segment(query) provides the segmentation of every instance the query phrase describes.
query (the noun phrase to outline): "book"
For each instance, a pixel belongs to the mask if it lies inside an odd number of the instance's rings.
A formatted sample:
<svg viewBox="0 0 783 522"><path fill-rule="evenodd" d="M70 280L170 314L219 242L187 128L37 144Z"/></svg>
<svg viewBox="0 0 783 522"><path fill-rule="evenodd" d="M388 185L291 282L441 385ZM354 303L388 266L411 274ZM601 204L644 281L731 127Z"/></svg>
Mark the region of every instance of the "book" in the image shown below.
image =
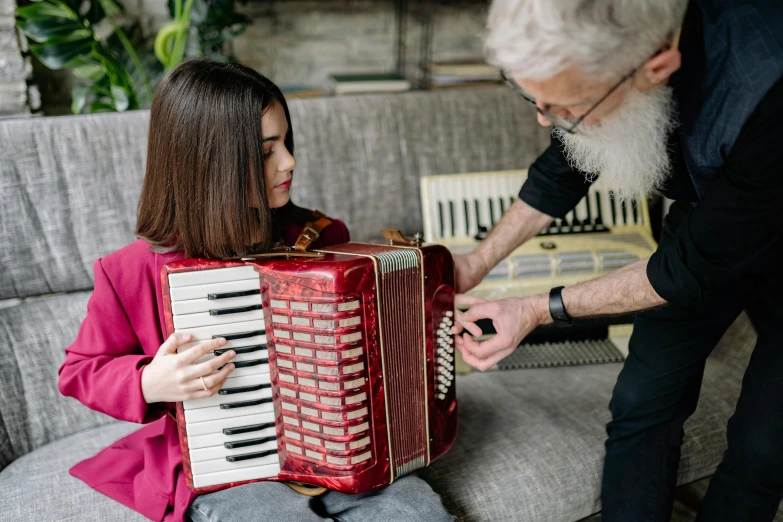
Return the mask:
<svg viewBox="0 0 783 522"><path fill-rule="evenodd" d="M495 82L501 80L500 69L481 62L458 62L456 63L437 63L431 64L428 68L430 84L434 86L456 86L463 83L473 83L485 81L490 82Z"/></svg>
<svg viewBox="0 0 783 522"><path fill-rule="evenodd" d="M407 91L411 89L411 83L403 77L393 73L369 73L367 74L334 74L330 76L333 91L335 95L367 93L379 93L402 92Z"/></svg>
<svg viewBox="0 0 783 522"><path fill-rule="evenodd" d="M282 86L281 90L286 99L316 97L323 96L324 92L320 89L315 87L302 85L291 85L287 86Z"/></svg>

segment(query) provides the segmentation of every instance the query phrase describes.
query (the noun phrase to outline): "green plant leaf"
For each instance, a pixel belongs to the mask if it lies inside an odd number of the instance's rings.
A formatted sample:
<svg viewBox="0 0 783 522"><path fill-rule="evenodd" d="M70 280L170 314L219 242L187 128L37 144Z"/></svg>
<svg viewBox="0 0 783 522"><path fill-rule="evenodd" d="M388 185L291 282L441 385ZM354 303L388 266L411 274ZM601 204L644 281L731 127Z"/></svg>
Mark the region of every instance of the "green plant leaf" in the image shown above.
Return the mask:
<svg viewBox="0 0 783 522"><path fill-rule="evenodd" d="M87 80L96 81L105 75L103 68L100 64L92 63L87 63L87 64L78 66L73 69L73 73L76 77Z"/></svg>
<svg viewBox="0 0 783 522"><path fill-rule="evenodd" d="M74 114L81 114L85 107L87 103L87 99L90 93L90 89L88 85L77 85L72 91L72 98L71 109Z"/></svg>
<svg viewBox="0 0 783 522"><path fill-rule="evenodd" d="M54 70L57 70L70 67L81 55L91 53L94 40L85 38L80 40L66 41L59 43L50 43L30 46L30 51L47 67Z"/></svg>
<svg viewBox="0 0 783 522"><path fill-rule="evenodd" d="M122 14L124 11L123 7L113 0L92 0L98 2L103 10L107 16L114 16Z"/></svg>
<svg viewBox="0 0 783 522"><path fill-rule="evenodd" d="M83 25L77 21L60 18L39 18L22 22L17 24L27 37L39 43L44 43L53 38L69 35L75 35L79 38L86 38L92 36L92 32Z"/></svg>
<svg viewBox="0 0 783 522"><path fill-rule="evenodd" d="M36 2L26 6L17 8L16 13L19 17L30 20L53 17L56 18L63 18L73 20L78 20L78 14L63 4L57 4L44 1Z"/></svg>
<svg viewBox="0 0 783 522"><path fill-rule="evenodd" d="M118 112L123 112L128 109L130 105L130 101L129 94L125 87L118 85L112 85L111 88L112 99L114 100L114 106Z"/></svg>
<svg viewBox="0 0 783 522"><path fill-rule="evenodd" d="M103 101L94 101L90 106L90 113L109 112L116 112L115 107L110 103Z"/></svg>

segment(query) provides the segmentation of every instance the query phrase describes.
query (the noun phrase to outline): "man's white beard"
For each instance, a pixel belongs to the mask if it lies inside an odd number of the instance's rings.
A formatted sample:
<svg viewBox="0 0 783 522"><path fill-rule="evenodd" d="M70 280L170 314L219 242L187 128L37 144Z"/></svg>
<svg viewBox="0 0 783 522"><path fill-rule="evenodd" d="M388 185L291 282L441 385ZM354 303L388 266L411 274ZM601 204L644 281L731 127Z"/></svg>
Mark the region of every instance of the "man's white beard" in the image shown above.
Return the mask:
<svg viewBox="0 0 783 522"><path fill-rule="evenodd" d="M590 182L600 175L603 185L612 191L617 199L628 200L639 198L641 194L648 196L658 193L671 172L671 164L667 148L668 135L676 125L676 118L672 90L665 86L658 86L645 94L632 89L614 115L597 125L580 124L573 135L555 127L555 134L563 143L567 160L571 166L583 172Z"/></svg>

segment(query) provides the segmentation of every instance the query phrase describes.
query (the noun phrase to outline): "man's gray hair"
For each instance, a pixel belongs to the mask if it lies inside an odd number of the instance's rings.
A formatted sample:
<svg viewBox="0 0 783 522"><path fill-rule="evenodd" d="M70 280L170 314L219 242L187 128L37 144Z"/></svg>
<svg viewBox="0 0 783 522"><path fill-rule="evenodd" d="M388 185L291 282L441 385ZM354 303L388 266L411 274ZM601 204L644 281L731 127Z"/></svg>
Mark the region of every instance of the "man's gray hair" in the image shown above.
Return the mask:
<svg viewBox="0 0 783 522"><path fill-rule="evenodd" d="M628 73L651 57L673 34L683 21L688 0L494 0L489 12L486 50L490 61L513 75L538 81L550 78L573 65L595 79L614 79Z"/></svg>

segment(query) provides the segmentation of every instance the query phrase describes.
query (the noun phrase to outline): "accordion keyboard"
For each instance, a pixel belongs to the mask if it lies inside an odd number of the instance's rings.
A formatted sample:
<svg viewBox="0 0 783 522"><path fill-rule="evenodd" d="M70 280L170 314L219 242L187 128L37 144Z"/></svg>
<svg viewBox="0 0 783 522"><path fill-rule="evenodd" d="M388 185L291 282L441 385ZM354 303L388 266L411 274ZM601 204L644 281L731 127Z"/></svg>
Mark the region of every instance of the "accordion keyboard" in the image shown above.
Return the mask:
<svg viewBox="0 0 783 522"><path fill-rule="evenodd" d="M262 298L262 292L258 273L250 265L168 274L174 332L191 334L193 340L177 350L182 352L202 342L221 336L228 341L222 348L199 359L197 363L208 360L230 349L238 353L232 361L235 367L218 393L209 398L183 401L185 424L188 441L188 454L194 486L198 488L214 485L275 476L280 471Z"/></svg>
<svg viewBox="0 0 783 522"><path fill-rule="evenodd" d="M534 239L518 248L491 270L484 280L470 294L487 299L498 299L546 291L553 286L573 284L622 267L652 254L656 246L651 233L646 199L641 198L636 202L620 202L599 181L590 185L587 195L564 218L555 220ZM424 236L427 241L443 244L456 254L468 253L475 249L514 201L527 176L527 170L426 176L421 179L421 190Z"/></svg>

